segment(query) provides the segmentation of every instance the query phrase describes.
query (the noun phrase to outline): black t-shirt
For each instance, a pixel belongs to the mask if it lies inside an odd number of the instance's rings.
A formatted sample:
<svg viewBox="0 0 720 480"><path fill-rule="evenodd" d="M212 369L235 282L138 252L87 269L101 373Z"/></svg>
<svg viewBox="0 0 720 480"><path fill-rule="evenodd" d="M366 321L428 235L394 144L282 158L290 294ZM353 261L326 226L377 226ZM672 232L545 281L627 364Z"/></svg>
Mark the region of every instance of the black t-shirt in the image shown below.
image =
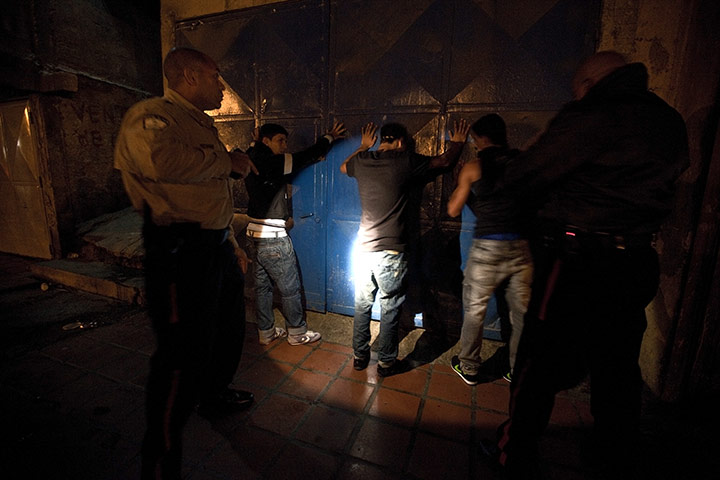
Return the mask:
<svg viewBox="0 0 720 480"><path fill-rule="evenodd" d="M380 152L376 151L361 152L350 159L347 164L347 174L357 180L362 209L362 215L358 238L362 249L366 251L376 251L389 250L404 251L407 243L407 211L409 188L412 180L427 174L431 157L414 153L393 150Z"/></svg>
<svg viewBox="0 0 720 480"><path fill-rule="evenodd" d="M481 185L479 180L472 184L471 192L466 202L476 217L474 233L474 238L479 238L483 236L497 234L525 234L530 220L530 212L528 207L520 202L512 192L501 191L491 196L478 196L475 192ZM493 175L495 171L502 169L512 157L516 156L520 152L501 147L488 147L479 152L478 156L481 162L483 175Z"/></svg>

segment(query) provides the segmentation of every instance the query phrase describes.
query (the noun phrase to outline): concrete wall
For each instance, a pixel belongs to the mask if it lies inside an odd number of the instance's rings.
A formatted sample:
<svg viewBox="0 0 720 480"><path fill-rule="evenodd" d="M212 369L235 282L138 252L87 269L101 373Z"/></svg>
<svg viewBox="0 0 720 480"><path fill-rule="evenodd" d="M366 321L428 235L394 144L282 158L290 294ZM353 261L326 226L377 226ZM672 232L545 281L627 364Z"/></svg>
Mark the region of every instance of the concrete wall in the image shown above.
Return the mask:
<svg viewBox="0 0 720 480"><path fill-rule="evenodd" d="M70 97L58 95L44 95L41 103L43 116L46 124L45 141L48 148L50 177L54 194L59 233L64 252L74 251L76 246L76 228L81 223L106 213L116 211L130 205L119 174L112 166L113 160L114 141L123 115L127 108L148 95L127 88L81 76L78 79L78 91Z"/></svg>
<svg viewBox="0 0 720 480"><path fill-rule="evenodd" d="M657 297L648 310L648 325L641 354L641 364L645 380L655 392L668 399L676 399L685 388L692 364L696 362L694 349L701 342L703 318L703 312L682 313L683 303L706 304L711 273L700 275L694 288L687 283L688 279L698 277L697 266L692 264L691 258L698 255L713 266L717 261L717 243L705 239L717 237L717 231L699 231L699 214L711 206L702 200L704 191L716 189L718 179L708 175L713 158L712 149L704 145L707 136L716 137L718 100L717 95L720 72L720 59L717 54L720 38L716 26L720 20L718 3L711 1L663 0L605 0L599 49L613 49L625 53L630 60L645 63L649 70L651 89L679 110L687 122L690 147L690 167L681 178L675 210L664 226L658 240L658 248L661 258L661 284ZM718 385L717 372L712 377ZM712 381L706 377L703 382Z"/></svg>

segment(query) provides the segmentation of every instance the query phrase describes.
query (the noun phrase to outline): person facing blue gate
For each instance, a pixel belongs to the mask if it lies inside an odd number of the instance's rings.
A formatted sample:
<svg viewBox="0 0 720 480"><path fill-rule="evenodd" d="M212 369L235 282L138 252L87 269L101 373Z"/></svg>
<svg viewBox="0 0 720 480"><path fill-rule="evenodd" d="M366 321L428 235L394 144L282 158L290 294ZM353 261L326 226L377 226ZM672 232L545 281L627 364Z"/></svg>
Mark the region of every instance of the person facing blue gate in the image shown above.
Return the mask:
<svg viewBox="0 0 720 480"><path fill-rule="evenodd" d="M357 180L362 212L358 238L361 258L355 263L361 267L355 271L355 291L353 332L354 368L363 371L370 362L370 326L372 306L379 291L381 308L380 331L378 338L378 375L384 377L402 372L405 366L398 359L398 320L406 295L406 277L408 266L406 257L408 201L409 189L413 180L432 172L440 173L457 162L468 134L469 127L465 119L455 123L448 148L443 154L432 157L418 154L407 148L409 136L405 126L395 123L384 124L380 131L380 143L377 151L368 151L377 141L377 126L370 122L361 129L361 146L342 163L340 171Z"/></svg>
<svg viewBox="0 0 720 480"><path fill-rule="evenodd" d="M342 123L336 121L328 132L307 149L296 153L288 153L287 139L288 131L279 124L267 123L255 131L255 138L247 152L259 171L244 178L249 197L248 210L249 222L246 229L246 235L251 245L255 285L257 324L260 345L268 345L276 339L287 336L289 345L300 345L316 342L321 339L321 333L308 330L302 303L301 288L296 255L287 231L291 219L287 193L287 186L292 175L324 158L336 140L342 137L346 130ZM274 286L279 290L287 330L275 326L273 311L273 296Z"/></svg>

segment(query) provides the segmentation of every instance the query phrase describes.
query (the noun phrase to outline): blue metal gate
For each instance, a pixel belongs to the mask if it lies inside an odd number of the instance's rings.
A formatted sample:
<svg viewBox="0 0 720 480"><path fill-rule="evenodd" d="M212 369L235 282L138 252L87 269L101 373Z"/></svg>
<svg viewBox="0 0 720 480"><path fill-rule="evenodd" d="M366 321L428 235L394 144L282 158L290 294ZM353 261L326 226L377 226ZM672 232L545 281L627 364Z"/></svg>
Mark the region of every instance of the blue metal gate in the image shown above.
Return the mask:
<svg viewBox="0 0 720 480"><path fill-rule="evenodd" d="M360 126L370 120L380 124L390 121L403 122L414 135L418 152L431 155L443 151L447 128L459 116L471 121L484 114L498 111L507 121L511 145L521 147L539 132L560 105L569 99L570 75L580 59L594 51L600 15L600 0L479 1L475 0L311 0L279 3L181 22L177 26L177 45L193 45L217 59L228 88L222 108L217 113L218 127L228 146L246 148L254 125L273 120L288 127L291 151L310 145L338 117L355 136L333 148L327 160L303 172L293 181L293 206L296 225L291 232L299 260L308 307L315 310L352 314L352 249L359 222L360 207L354 180L338 173L339 164L358 146ZM426 291L416 295L421 305L409 305L416 311L425 309L427 300L458 302L462 269L471 235L472 219L450 219L445 212L446 201L453 188L453 172L430 181L421 192L416 238L419 244L417 272ZM246 193L239 189L235 203L242 209L246 204Z"/></svg>

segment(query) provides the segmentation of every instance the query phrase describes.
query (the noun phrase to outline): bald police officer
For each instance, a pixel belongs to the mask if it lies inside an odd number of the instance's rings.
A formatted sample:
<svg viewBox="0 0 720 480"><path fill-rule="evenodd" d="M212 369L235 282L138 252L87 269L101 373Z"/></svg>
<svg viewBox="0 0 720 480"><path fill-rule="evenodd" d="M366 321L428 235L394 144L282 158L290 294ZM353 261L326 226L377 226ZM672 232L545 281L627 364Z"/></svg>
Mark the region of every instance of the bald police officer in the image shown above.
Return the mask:
<svg viewBox="0 0 720 480"><path fill-rule="evenodd" d="M244 178L254 167L246 154L226 152L210 117L203 111L220 108L224 88L215 62L205 54L189 48L179 48L171 51L164 60L164 72L168 85L165 96L140 102L129 109L122 122L115 149L115 168L120 170L125 188L135 209L144 213L145 276L148 309L157 338L157 348L152 357L147 388L147 428L142 451L142 478L180 478L182 428L198 403L202 413L221 414L248 407L253 401L252 393L228 388L240 361L245 331L245 312L243 288L247 257L238 247L231 228L233 210L231 188L233 178Z"/></svg>
<svg viewBox="0 0 720 480"><path fill-rule="evenodd" d="M642 379L638 361L646 321L645 308L656 294L659 280L658 257L651 240L674 205L675 182L687 166L688 141L685 124L680 114L648 89L648 71L642 63L628 63L618 52L597 52L581 64L573 79L574 101L567 103L532 147L500 168L484 168L476 192L490 196L511 191L526 199L538 199L535 232L532 238L535 272L530 302L524 321L511 389L510 418L502 430L500 461L510 478L535 478L538 473L539 441L550 417L556 393L575 386L590 374L591 400L594 423L591 453L608 471L608 478L635 478L633 453L639 442L638 422L641 410Z"/></svg>

